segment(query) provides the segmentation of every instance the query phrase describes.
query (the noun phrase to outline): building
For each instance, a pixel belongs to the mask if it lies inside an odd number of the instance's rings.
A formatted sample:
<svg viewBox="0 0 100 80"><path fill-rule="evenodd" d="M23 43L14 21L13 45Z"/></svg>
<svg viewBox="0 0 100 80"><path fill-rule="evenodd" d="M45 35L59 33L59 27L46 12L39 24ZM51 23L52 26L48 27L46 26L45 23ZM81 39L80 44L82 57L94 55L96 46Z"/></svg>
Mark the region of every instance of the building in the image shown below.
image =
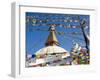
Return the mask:
<svg viewBox="0 0 100 80"><path fill-rule="evenodd" d="M61 47L60 46L60 45L57 39L56 34L55 27L56 26L52 25L49 30L50 32L48 37L45 43L45 47L39 50L35 53L36 57L36 61L33 62L33 65L31 62L30 66L53 66L62 65L66 65L67 64L65 60L68 56L70 56L68 51Z"/></svg>

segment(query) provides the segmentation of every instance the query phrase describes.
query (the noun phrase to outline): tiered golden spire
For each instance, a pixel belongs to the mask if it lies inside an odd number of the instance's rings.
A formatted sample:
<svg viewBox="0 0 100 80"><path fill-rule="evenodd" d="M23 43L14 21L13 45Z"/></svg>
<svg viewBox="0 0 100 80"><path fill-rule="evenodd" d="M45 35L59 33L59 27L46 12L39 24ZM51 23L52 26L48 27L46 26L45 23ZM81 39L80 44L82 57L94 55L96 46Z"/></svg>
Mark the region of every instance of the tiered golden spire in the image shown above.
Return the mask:
<svg viewBox="0 0 100 80"><path fill-rule="evenodd" d="M59 44L59 43L56 37L55 26L53 24L50 28L50 32L46 42L45 45L46 46L60 45Z"/></svg>

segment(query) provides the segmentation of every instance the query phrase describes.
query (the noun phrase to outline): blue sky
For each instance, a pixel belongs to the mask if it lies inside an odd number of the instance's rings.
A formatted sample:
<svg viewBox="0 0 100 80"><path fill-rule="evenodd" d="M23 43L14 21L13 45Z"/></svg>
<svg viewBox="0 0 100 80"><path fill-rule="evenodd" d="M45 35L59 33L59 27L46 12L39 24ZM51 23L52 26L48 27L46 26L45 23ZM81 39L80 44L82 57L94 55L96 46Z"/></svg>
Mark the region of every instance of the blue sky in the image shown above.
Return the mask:
<svg viewBox="0 0 100 80"><path fill-rule="evenodd" d="M70 20L78 19L79 16L81 20L84 19L88 22L87 23L88 28L86 30L88 34L89 32L89 15L85 15L69 14L60 14L52 13L54 14L50 13L40 13L26 12L26 53L29 54L35 54L35 52L44 47L45 47L45 43L47 38L49 34L48 28L49 30L49 24L60 24L62 25L58 25L56 28L56 30L58 33L60 32L64 32L65 34L60 35L60 34L56 34L56 35L61 47L62 47L68 51L70 52L71 49L73 45L73 41L74 41L82 45L83 46L85 46L85 43L84 38L82 34L76 34L78 35L70 34L75 32L80 33L82 33L80 28L66 28L62 26L65 25L79 26L79 22L64 22L63 20L67 19L68 18L72 19ZM32 20L32 19L35 20L36 20L36 23L35 21L33 25ZM30 20L27 20L27 17L30 17L30 19L28 18ZM47 20L48 19L50 20L47 22L44 21ZM54 22L53 21L53 20L59 20ZM40 22L40 20L41 20L45 22Z"/></svg>

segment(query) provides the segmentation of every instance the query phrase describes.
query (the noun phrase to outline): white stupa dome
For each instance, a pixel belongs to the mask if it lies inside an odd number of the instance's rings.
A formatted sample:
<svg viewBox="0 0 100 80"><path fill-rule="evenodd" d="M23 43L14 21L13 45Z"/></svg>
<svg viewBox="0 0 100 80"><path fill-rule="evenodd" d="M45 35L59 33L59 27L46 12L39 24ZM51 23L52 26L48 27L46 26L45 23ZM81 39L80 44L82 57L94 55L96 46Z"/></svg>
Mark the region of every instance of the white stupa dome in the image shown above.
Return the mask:
<svg viewBox="0 0 100 80"><path fill-rule="evenodd" d="M69 52L63 48L60 47L55 45L56 46L48 46L41 49L36 52L35 54L38 55L49 54L56 53L60 54L58 53L62 54L60 53L65 53L69 55Z"/></svg>

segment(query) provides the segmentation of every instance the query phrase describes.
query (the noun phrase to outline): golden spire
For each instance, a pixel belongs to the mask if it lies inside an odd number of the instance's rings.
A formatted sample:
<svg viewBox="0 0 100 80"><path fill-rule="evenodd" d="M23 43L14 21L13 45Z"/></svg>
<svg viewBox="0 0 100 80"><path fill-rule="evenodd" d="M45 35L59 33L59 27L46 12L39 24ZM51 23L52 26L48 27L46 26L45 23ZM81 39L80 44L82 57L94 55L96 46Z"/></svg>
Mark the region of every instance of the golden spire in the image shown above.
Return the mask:
<svg viewBox="0 0 100 80"><path fill-rule="evenodd" d="M59 43L56 37L55 28L55 26L53 24L50 28L50 32L46 42L45 45L46 46L52 45L51 46L55 45L59 45Z"/></svg>

